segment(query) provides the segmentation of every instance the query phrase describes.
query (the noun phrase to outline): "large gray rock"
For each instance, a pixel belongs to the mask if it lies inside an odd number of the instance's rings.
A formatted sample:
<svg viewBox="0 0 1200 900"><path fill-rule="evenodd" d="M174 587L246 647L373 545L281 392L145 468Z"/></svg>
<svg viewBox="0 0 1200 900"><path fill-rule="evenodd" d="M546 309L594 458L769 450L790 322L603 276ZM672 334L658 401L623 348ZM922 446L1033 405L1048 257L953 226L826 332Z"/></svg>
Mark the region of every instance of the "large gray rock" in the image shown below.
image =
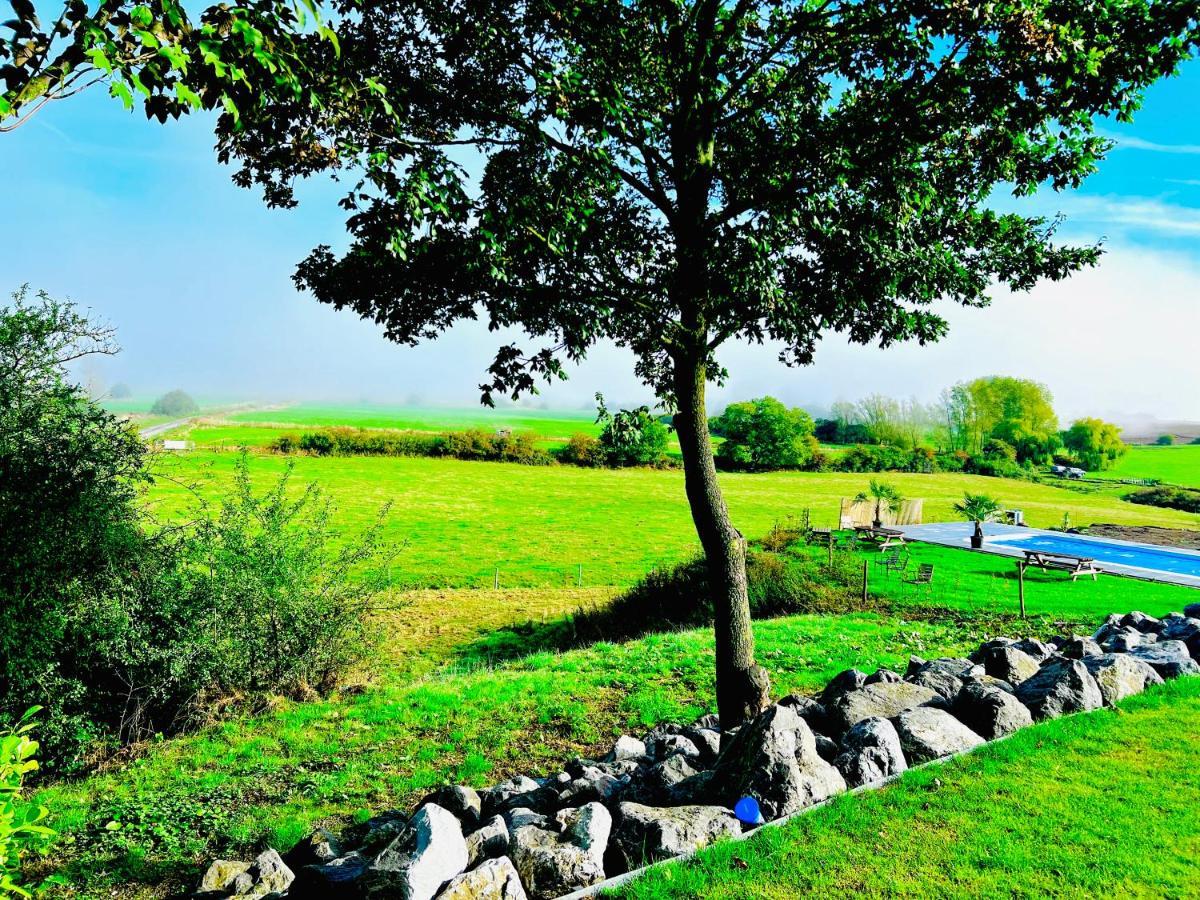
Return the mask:
<svg viewBox="0 0 1200 900"><path fill-rule="evenodd" d="M893 720L905 756L911 766L971 749L985 743L984 739L970 729L945 710L931 707L921 707L899 713Z"/></svg>
<svg viewBox="0 0 1200 900"><path fill-rule="evenodd" d="M1132 627L1119 626L1110 631L1100 645L1103 650L1108 653L1126 653L1138 647L1157 642L1157 635L1150 633L1144 633Z"/></svg>
<svg viewBox="0 0 1200 900"><path fill-rule="evenodd" d="M839 772L819 756L813 734L805 722L789 707L773 705L742 727L720 756L713 771L708 793L720 805L732 808L741 797L749 795L757 800L765 820L773 820L820 802L845 789L845 782Z"/></svg>
<svg viewBox="0 0 1200 900"><path fill-rule="evenodd" d="M453 879L439 896L438 900L527 900L527 896L518 873L510 858L504 856L494 859L489 859L471 871L462 874Z"/></svg>
<svg viewBox="0 0 1200 900"><path fill-rule="evenodd" d="M1075 635L1066 639L1059 644L1059 654L1069 659L1078 660L1088 657L1097 657L1103 655L1104 651L1097 642L1088 637Z"/></svg>
<svg viewBox="0 0 1200 900"><path fill-rule="evenodd" d="M820 696L820 702L826 706L834 703L844 694L861 689L865 685L867 674L857 669L848 669L835 676L827 685Z"/></svg>
<svg viewBox="0 0 1200 900"><path fill-rule="evenodd" d="M545 798L545 790L554 790L527 776L519 775L480 793L482 804L481 818L491 816L498 812L517 807L540 808ZM557 792L553 793L557 800Z"/></svg>
<svg viewBox="0 0 1200 900"><path fill-rule="evenodd" d="M1081 661L1068 659L1052 659L1044 664L1036 675L1016 687L1016 698L1029 708L1035 719L1055 718L1066 714L1096 709L1103 705L1103 697L1094 679Z"/></svg>
<svg viewBox="0 0 1200 900"><path fill-rule="evenodd" d="M1190 604L1184 607L1183 614L1186 617L1200 619L1200 603Z"/></svg>
<svg viewBox="0 0 1200 900"><path fill-rule="evenodd" d="M913 684L928 688L934 691L945 701L951 701L960 690L964 679L971 676L984 674L984 670L970 660L955 658L940 658L931 660L909 672L907 680Z"/></svg>
<svg viewBox="0 0 1200 900"><path fill-rule="evenodd" d="M1176 613L1170 613L1162 619L1162 629L1160 633L1160 638L1168 640L1178 640L1188 642L1200 634L1200 619L1186 617Z"/></svg>
<svg viewBox="0 0 1200 900"><path fill-rule="evenodd" d="M937 704L943 702L940 694L930 688L906 682L894 683L879 683L842 695L829 710L830 734L842 735L856 723L870 717L889 718L905 710L932 703Z"/></svg>
<svg viewBox="0 0 1200 900"><path fill-rule="evenodd" d="M630 782L629 776L617 777L596 766L583 766L576 777L560 787L559 792L560 806L577 807L593 801L599 801L607 804L618 796Z"/></svg>
<svg viewBox="0 0 1200 900"><path fill-rule="evenodd" d="M612 829L612 816L600 803L591 803L577 809L562 810L558 817L563 827L561 833L529 825L518 829L512 835L512 858L526 890L534 900L548 900L594 884L604 879L603 861Z"/></svg>
<svg viewBox="0 0 1200 900"><path fill-rule="evenodd" d="M412 818L410 830L395 839L374 861L362 879L365 897L380 900L432 900L446 883L465 870L468 863L468 851L459 820L451 813L434 804L424 804Z"/></svg>
<svg viewBox="0 0 1200 900"><path fill-rule="evenodd" d="M1150 685L1160 684L1164 681L1149 664L1142 660L1128 654L1121 653L1089 658L1084 660L1084 664L1097 683L1105 705L1114 706L1124 698L1141 693Z"/></svg>
<svg viewBox="0 0 1200 900"><path fill-rule="evenodd" d="M199 890L201 894L210 892L222 896L239 900L262 900L262 898L280 896L289 889L295 880L293 872L274 849L269 849L258 856L253 863L224 860L218 860L211 864L202 878Z"/></svg>
<svg viewBox="0 0 1200 900"><path fill-rule="evenodd" d="M637 760L648 755L646 746L644 742L629 735L622 735L617 740L608 758L609 761L617 761L629 759Z"/></svg>
<svg viewBox="0 0 1200 900"><path fill-rule="evenodd" d="M673 857L701 849L724 837L732 837L741 833L741 825L731 810L718 806L688 806L657 808L631 803L621 803L610 845L610 857L619 871L628 871L645 863ZM618 874L614 869L609 875Z"/></svg>
<svg viewBox="0 0 1200 900"><path fill-rule="evenodd" d="M809 726L812 731L819 733L827 733L829 726L828 710L824 704L814 698L795 694L791 694L780 700L780 705L791 707Z"/></svg>
<svg viewBox="0 0 1200 900"><path fill-rule="evenodd" d="M853 787L876 783L907 770L908 767L895 726L887 719L872 717L856 723L842 738L841 751L833 763L843 776L848 786Z"/></svg>
<svg viewBox="0 0 1200 900"><path fill-rule="evenodd" d="M1009 646L992 648L983 654L982 664L987 675L1004 681L1014 686L1037 673L1039 669L1039 661L1023 651L1011 645Z"/></svg>
<svg viewBox="0 0 1200 900"><path fill-rule="evenodd" d="M968 680L953 703L952 710L956 718L973 731L986 739L993 740L1032 724L1032 716L1028 708L1017 699L1011 691L990 683L976 680Z"/></svg>
<svg viewBox="0 0 1200 900"><path fill-rule="evenodd" d="M1036 639L1028 638L1017 641L1013 646L1015 649L1019 650L1033 658L1040 663L1051 657L1055 654L1055 649L1048 644Z"/></svg>
<svg viewBox="0 0 1200 900"><path fill-rule="evenodd" d="M293 872L297 872L302 868L309 865L323 865L343 855L341 842L334 834L324 828L320 828L298 843L283 856L285 862Z"/></svg>
<svg viewBox="0 0 1200 900"><path fill-rule="evenodd" d="M497 858L508 855L510 838L508 826L503 818L498 814L465 837L468 853L468 868L476 866L483 860Z"/></svg>
<svg viewBox="0 0 1200 900"><path fill-rule="evenodd" d="M1145 633L1157 633L1162 630L1162 624L1160 620L1141 611L1132 611L1121 618L1120 625L1128 627L1132 627Z"/></svg>
<svg viewBox="0 0 1200 900"><path fill-rule="evenodd" d="M476 827L481 820L482 810L481 796L472 788L460 785L446 785L426 797L421 804L431 803L450 812L459 819L465 832Z"/></svg>
<svg viewBox="0 0 1200 900"><path fill-rule="evenodd" d="M675 754L640 773L622 793L623 799L650 805L669 802L672 790L698 774L698 770L692 764L692 760L682 754Z"/></svg>
<svg viewBox="0 0 1200 900"><path fill-rule="evenodd" d="M650 755L657 760L663 760L675 755L681 755L691 760L698 760L701 755L697 746L687 737L681 733L658 736L647 744Z"/></svg>
<svg viewBox="0 0 1200 900"><path fill-rule="evenodd" d="M1150 645L1135 648L1128 654L1147 663L1165 680L1185 675L1200 674L1200 667L1192 657L1188 647L1184 642L1175 640L1162 640Z"/></svg>
<svg viewBox="0 0 1200 900"><path fill-rule="evenodd" d="M253 884L253 878L248 873L252 863L242 861L218 859L212 862L202 877L197 889L197 893L229 893L242 889L247 889Z"/></svg>
<svg viewBox="0 0 1200 900"><path fill-rule="evenodd" d="M840 748L837 742L822 734L814 732L813 735L818 754L823 759L827 762L833 763L840 752Z"/></svg>
<svg viewBox="0 0 1200 900"><path fill-rule="evenodd" d="M721 734L718 729L699 727L688 727L682 734L699 750L698 764L702 766L710 766L719 754L721 743Z"/></svg>
<svg viewBox="0 0 1200 900"><path fill-rule="evenodd" d="M896 672L885 668L881 668L866 678L864 684L889 683L897 683L903 680L903 676Z"/></svg>

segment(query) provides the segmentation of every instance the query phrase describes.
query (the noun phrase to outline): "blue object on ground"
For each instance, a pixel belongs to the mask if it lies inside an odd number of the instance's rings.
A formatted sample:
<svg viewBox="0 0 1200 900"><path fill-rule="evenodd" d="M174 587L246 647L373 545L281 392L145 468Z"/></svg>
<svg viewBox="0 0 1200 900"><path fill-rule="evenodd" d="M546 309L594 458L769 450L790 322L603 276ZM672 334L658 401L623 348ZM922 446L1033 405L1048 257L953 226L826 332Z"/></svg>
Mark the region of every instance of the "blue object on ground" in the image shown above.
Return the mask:
<svg viewBox="0 0 1200 900"><path fill-rule="evenodd" d="M752 825L760 825L765 823L758 803L755 798L748 796L743 796L736 804L734 808L735 815L743 824Z"/></svg>

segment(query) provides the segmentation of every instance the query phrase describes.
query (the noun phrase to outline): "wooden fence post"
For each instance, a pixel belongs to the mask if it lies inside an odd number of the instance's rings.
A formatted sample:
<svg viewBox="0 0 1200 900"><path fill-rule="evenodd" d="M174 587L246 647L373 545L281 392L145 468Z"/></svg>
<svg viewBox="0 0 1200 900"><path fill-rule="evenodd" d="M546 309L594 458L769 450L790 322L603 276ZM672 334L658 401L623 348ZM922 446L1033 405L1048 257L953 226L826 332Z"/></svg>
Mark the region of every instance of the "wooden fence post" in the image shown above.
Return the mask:
<svg viewBox="0 0 1200 900"><path fill-rule="evenodd" d="M863 567L862 594L862 600L865 606L868 600L868 575L869 561L864 558Z"/></svg>
<svg viewBox="0 0 1200 900"><path fill-rule="evenodd" d="M1026 565L1025 561L1018 561L1018 588L1020 611L1020 618L1026 619L1025 590L1024 576Z"/></svg>

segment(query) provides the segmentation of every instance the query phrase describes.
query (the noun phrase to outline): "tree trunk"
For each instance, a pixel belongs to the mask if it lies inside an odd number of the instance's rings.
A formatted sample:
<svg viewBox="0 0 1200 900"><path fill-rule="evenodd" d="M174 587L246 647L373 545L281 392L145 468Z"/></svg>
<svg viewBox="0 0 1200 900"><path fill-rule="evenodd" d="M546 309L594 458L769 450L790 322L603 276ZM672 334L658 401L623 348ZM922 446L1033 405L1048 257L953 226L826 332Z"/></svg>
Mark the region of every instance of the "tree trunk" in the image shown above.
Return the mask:
<svg viewBox="0 0 1200 900"><path fill-rule="evenodd" d="M747 589L745 540L731 522L718 481L709 438L705 399L706 368L703 362L675 360L674 376L676 400L679 408L675 421L684 463L686 491L694 523L705 554L715 615L716 687L718 712L722 728L727 730L753 717L769 703L769 679L765 670L755 664L753 635Z"/></svg>

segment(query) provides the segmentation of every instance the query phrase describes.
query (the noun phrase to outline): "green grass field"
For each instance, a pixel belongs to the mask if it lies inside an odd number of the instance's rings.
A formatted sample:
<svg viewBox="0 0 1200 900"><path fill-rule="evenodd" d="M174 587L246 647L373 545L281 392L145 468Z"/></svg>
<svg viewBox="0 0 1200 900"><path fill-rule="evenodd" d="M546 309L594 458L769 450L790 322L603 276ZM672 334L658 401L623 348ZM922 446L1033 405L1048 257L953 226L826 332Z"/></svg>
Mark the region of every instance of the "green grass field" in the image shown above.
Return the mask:
<svg viewBox="0 0 1200 900"><path fill-rule="evenodd" d="M650 469L595 470L564 466L542 467L418 458L294 458L296 483L316 481L330 493L339 506L337 522L348 527L365 526L384 503L393 502L387 535L405 548L392 569L395 582L415 586L492 586L498 567L501 587L576 585L581 571L583 586L629 584L656 566L669 565L695 554L698 546L684 495L682 472ZM1200 516L1121 502L1116 488L1084 492L1020 481L958 475L895 474L887 476L907 497L924 498L925 521L954 519L952 505L967 491L991 493L1006 506L1021 507L1032 526L1057 526L1067 511L1074 525L1102 522L1199 527ZM836 524L840 500L863 490L871 476L839 473L782 472L762 474L725 474L722 481L736 525L749 537L763 535L776 522L809 510L814 524ZM236 454L198 451L187 454L161 456L155 466L162 476L148 497L156 513L167 519L184 514L191 500L185 485L195 485L202 497L219 497L233 470ZM252 475L264 483L278 476L289 462L283 457L266 454L251 457Z"/></svg>
<svg viewBox="0 0 1200 900"><path fill-rule="evenodd" d="M571 411L546 411L522 408L506 408L490 409L484 407L456 409L430 407L346 406L326 406L310 404L299 404L280 408L251 410L232 413L226 417L232 422L280 424L310 427L343 425L357 427L425 431L461 430L474 427L507 428L533 432L545 438L565 440L577 432L599 435L595 409Z"/></svg>
<svg viewBox="0 0 1200 900"><path fill-rule="evenodd" d="M1162 447L1156 446L1132 445L1126 455L1119 460L1114 468L1098 474L1107 478L1154 479L1177 485L1200 488L1200 445L1186 445Z"/></svg>
<svg viewBox="0 0 1200 900"><path fill-rule="evenodd" d="M691 862L662 867L619 893L626 900L688 898L788 900L798 897L1193 897L1200 893L1196 862L1200 855L1200 781L1179 774L1194 771L1195 735L1200 716L1200 679L1184 679L1127 700L1118 708L1042 723L960 759L907 774L897 783L878 791L843 797L780 828L766 828L745 842L718 845Z"/></svg>

